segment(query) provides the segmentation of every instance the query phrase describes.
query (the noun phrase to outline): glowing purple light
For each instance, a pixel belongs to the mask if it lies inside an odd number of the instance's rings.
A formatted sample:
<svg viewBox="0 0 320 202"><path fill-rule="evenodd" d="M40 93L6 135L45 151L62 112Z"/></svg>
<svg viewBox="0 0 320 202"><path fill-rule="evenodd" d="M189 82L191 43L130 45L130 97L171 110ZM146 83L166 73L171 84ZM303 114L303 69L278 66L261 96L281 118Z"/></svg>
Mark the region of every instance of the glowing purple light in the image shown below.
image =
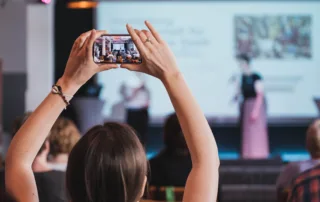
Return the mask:
<svg viewBox="0 0 320 202"><path fill-rule="evenodd" d="M43 3L48 4L52 1L50 0L41 0Z"/></svg>

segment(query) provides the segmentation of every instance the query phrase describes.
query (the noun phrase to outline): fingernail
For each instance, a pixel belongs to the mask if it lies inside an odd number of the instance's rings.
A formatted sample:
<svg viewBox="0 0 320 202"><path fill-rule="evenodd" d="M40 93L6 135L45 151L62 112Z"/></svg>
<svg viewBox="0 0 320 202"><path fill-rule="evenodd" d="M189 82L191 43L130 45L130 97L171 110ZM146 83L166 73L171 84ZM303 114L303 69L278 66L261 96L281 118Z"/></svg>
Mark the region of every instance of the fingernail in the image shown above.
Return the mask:
<svg viewBox="0 0 320 202"><path fill-rule="evenodd" d="M131 28L133 27L129 24L126 25L130 28Z"/></svg>
<svg viewBox="0 0 320 202"><path fill-rule="evenodd" d="M149 23L149 21L147 20L145 20L145 23Z"/></svg>

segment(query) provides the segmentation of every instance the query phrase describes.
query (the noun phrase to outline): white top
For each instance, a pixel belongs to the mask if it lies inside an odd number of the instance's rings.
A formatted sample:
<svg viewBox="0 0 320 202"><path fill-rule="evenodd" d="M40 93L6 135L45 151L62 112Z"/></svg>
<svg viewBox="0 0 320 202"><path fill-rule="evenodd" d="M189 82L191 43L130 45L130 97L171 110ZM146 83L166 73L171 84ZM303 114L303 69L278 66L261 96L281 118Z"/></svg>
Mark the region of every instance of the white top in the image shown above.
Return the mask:
<svg viewBox="0 0 320 202"><path fill-rule="evenodd" d="M125 104L126 108L131 109L138 109L147 108L149 105L150 97L149 92L143 79L144 78L138 78L138 76L136 76L124 82L122 88L122 93L125 99Z"/></svg>
<svg viewBox="0 0 320 202"><path fill-rule="evenodd" d="M61 171L66 171L67 167L67 163L50 163L49 165L52 170Z"/></svg>

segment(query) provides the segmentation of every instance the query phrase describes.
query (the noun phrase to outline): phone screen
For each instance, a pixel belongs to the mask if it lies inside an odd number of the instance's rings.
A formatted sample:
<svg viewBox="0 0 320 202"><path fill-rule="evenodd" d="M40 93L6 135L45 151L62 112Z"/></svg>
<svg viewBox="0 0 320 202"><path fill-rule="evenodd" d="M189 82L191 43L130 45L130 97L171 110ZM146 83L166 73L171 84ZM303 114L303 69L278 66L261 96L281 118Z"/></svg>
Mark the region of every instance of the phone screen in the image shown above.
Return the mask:
<svg viewBox="0 0 320 202"><path fill-rule="evenodd" d="M97 63L107 63L128 64L138 64L142 63L142 59L139 52L134 43L130 35L102 35L101 37L97 38L94 44L93 50L93 54L94 62Z"/></svg>

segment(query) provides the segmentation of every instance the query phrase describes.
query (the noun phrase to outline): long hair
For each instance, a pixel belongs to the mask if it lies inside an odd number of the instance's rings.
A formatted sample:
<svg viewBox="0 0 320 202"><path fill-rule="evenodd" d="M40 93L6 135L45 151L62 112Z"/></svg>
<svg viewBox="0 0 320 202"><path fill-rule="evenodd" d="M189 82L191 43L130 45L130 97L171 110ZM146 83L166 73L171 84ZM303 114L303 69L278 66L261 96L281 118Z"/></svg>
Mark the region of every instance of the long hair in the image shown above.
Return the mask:
<svg viewBox="0 0 320 202"><path fill-rule="evenodd" d="M144 149L133 129L129 126L117 123L105 123L107 124L95 126L87 132L74 147L70 154L67 168L66 179L66 184L68 193L72 201L77 202L136 202L142 198L145 181L147 174L147 161Z"/></svg>

